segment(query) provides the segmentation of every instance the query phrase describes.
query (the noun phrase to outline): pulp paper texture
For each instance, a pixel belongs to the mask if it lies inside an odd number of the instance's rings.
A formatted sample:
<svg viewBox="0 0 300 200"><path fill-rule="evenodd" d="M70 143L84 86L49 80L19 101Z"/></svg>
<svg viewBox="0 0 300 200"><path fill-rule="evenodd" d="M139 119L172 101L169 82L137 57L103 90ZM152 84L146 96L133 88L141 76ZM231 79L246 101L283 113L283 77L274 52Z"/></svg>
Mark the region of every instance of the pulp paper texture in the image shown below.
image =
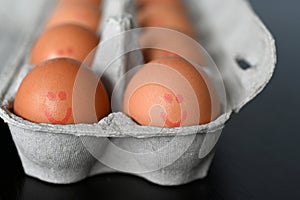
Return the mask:
<svg viewBox="0 0 300 200"><path fill-rule="evenodd" d="M187 183L193 180L205 177L214 154L214 148L224 125L233 111L238 111L261 91L269 81L273 73L276 61L274 39L264 25L254 13L246 1L242 0L185 0L184 2L194 26L203 40L205 46L215 59L223 78L227 97L227 109L219 118L209 124L196 126L167 129L152 127L139 126L128 117L120 112L115 112L95 124L54 125L48 124L37 124L22 119L11 112L14 96L21 81L32 66L28 65L26 61L30 47L35 40L31 31L25 31L28 37L24 37L24 44L2 71L0 79L2 84L0 90L1 104L0 115L8 124L22 162L26 174L48 182L62 184L75 182L94 175L109 172L121 171L143 177L152 182L162 185L175 185ZM99 30L103 41L108 40L122 32L133 28L135 22L133 17L134 5L130 0L108 0L104 2L103 20ZM109 56L105 56L101 50L97 48L93 71L102 74L110 93L121 76L127 71L129 66L144 63L141 54L126 56L114 63L112 68L105 72L101 67L105 62L109 62ZM104 53L108 55L122 51L128 45L134 45L135 38L120 38L113 42L110 51ZM28 25L32 30L42 27L35 14L29 16ZM37 11L42 12L47 7L30 0L26 0ZM243 60L249 64L250 68L246 70L241 69L237 63L236 59ZM44 5L51 4L51 1L43 0ZM32 22L36 22L37 26L35 28ZM207 35L210 39L205 39ZM119 156L120 151L123 155Z"/></svg>

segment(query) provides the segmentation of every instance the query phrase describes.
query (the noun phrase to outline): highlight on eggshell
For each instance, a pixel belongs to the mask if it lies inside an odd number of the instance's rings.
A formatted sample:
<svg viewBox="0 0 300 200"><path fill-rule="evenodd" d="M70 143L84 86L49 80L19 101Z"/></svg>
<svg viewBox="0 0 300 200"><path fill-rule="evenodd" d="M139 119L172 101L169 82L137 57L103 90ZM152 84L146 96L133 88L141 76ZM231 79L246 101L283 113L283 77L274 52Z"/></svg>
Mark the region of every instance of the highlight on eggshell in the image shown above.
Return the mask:
<svg viewBox="0 0 300 200"><path fill-rule="evenodd" d="M165 127L171 128L183 126L190 126L208 123L218 117L220 113L220 103L215 92L210 93L211 83L206 81L205 74L197 69L190 63L184 59L179 57L169 57L158 59L146 64L133 76L128 85L125 92L123 104L123 112L129 116L140 125L150 126Z"/></svg>
<svg viewBox="0 0 300 200"><path fill-rule="evenodd" d="M36 65L44 61L55 58L60 58L62 57L67 58L71 58L81 62L85 61L87 55L99 44L99 39L97 35L93 32L81 26L72 24L65 24L63 25L56 26L46 31L39 36L33 46L30 57L30 64ZM92 58L90 55L90 61L84 62L89 66L92 62Z"/></svg>
<svg viewBox="0 0 300 200"><path fill-rule="evenodd" d="M68 24L70 23L80 25L96 33L98 29L99 23L101 16L100 10L97 8L89 5L81 4L77 4L73 3L75 4L59 4L48 20L45 27L47 29L63 24Z"/></svg>
<svg viewBox="0 0 300 200"><path fill-rule="evenodd" d="M96 74L92 72L89 68L81 66L82 64L75 60L67 58L57 58L42 63L31 70L23 80L17 92L13 106L13 110L15 114L29 121L38 123L61 124L88 123L95 123L110 113L110 104L106 90Z"/></svg>

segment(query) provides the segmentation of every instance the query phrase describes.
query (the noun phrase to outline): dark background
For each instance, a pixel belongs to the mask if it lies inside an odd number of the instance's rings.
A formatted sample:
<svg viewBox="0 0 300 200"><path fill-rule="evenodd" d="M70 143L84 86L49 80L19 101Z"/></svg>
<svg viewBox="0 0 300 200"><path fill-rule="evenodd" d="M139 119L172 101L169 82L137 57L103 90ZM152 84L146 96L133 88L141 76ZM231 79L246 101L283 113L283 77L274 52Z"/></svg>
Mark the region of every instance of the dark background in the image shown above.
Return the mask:
<svg viewBox="0 0 300 200"><path fill-rule="evenodd" d="M299 8L300 4L299 0L251 0L253 7L271 31L275 37L278 50L278 62L276 71L272 80L266 89L258 97L230 119L225 128L218 144L215 157L207 178L183 186L173 187L159 187L144 180L130 175L114 174L100 175L75 184L60 186L45 183L24 175L21 164L7 126L1 121L0 155L1 159L0 166L0 199L51 199L55 200L62 199L103 199L107 198L114 199L120 198L149 199L224 199L228 200L267 199L300 199L300 143L299 125L298 119L300 96L299 92L300 80L300 67L299 63L300 51L299 43L300 31L299 21L300 17Z"/></svg>

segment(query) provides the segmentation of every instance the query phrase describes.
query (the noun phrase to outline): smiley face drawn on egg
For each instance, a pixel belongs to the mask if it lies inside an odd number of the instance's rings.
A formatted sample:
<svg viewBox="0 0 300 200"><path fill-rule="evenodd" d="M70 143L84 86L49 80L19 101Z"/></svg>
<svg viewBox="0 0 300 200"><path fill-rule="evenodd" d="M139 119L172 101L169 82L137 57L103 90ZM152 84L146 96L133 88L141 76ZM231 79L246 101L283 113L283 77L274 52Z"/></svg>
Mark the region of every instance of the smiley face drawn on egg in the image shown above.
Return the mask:
<svg viewBox="0 0 300 200"><path fill-rule="evenodd" d="M90 63L85 59L89 58L92 60L93 56L92 55L93 50L97 45L99 41L98 35L84 27L78 25L70 24L61 24L48 29L39 36L36 41L32 48L30 59L30 64L37 65L41 63L50 59L59 58L71 58L76 60L80 62L85 62L88 66Z"/></svg>
<svg viewBox="0 0 300 200"><path fill-rule="evenodd" d="M162 111L161 113L161 117L164 121L165 125L167 125L169 127L177 127L181 126L183 122L187 119L187 111L183 110L185 111L182 111L182 115L180 119L175 122L171 121L168 117L168 114L166 112ZM173 103L177 104L181 104L184 100L183 96L180 94L178 94L175 98L174 100L173 96L175 96L169 93L165 93L167 94L164 94L164 99L167 104L173 104Z"/></svg>
<svg viewBox="0 0 300 200"><path fill-rule="evenodd" d="M55 119L58 117L52 115L51 111L50 111L46 109L44 113L46 117L49 121L50 123L55 124L67 124L68 120L71 118L72 114L72 109L71 107L67 107L67 109L63 118L61 119ZM50 102L49 103L59 104L60 103L64 103L67 99L67 95L65 91L60 91L56 97L56 94L53 92L49 91L47 95L46 96L46 100Z"/></svg>
<svg viewBox="0 0 300 200"><path fill-rule="evenodd" d="M65 49L58 49L56 52L57 55L60 56L70 56L74 53L73 50L74 52L73 48L69 47Z"/></svg>
<svg viewBox="0 0 300 200"><path fill-rule="evenodd" d="M58 124L94 123L98 122L101 119L109 114L110 110L110 105L107 93L103 85L99 80L96 74L88 68L81 65L81 63L75 60L67 58L57 58L42 63L31 70L23 80L18 90L14 101L13 108L14 113L26 120L37 123Z"/></svg>
<svg viewBox="0 0 300 200"><path fill-rule="evenodd" d="M130 81L126 89L123 102L123 112L132 118L137 123L144 126L153 126L157 127L170 128L187 126L191 126L208 123L218 115L218 102L212 98L208 85L210 83L203 78L205 74L197 69L190 63L184 59L179 57L165 57L150 62L144 65L133 77Z"/></svg>

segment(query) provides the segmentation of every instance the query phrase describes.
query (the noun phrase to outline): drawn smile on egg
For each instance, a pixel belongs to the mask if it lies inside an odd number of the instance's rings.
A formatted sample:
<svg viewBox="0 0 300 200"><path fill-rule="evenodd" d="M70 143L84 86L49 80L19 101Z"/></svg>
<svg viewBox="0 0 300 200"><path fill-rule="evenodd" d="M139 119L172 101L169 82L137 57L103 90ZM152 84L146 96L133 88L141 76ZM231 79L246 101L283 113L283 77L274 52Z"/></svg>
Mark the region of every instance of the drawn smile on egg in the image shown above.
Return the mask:
<svg viewBox="0 0 300 200"><path fill-rule="evenodd" d="M173 122L168 118L167 113L163 112L161 112L161 117L164 121L165 124L169 127L177 127L181 126L183 122L187 119L187 111L184 111L183 110L181 119L175 122ZM165 94L164 97L165 102L171 104L173 100L173 98L171 94ZM182 95L177 95L175 99L178 104L181 104L183 101L184 100Z"/></svg>
<svg viewBox="0 0 300 200"><path fill-rule="evenodd" d="M46 110L45 113L45 115L49 121L50 122L53 124L66 124L71 117L72 113L72 108L70 107L68 107L66 113L63 119L59 120L55 119L52 115L51 113ZM62 91L58 93L58 96L60 101L65 101L67 97L66 92ZM51 92L48 92L47 97L48 100L51 101L56 101L56 97L55 93Z"/></svg>

